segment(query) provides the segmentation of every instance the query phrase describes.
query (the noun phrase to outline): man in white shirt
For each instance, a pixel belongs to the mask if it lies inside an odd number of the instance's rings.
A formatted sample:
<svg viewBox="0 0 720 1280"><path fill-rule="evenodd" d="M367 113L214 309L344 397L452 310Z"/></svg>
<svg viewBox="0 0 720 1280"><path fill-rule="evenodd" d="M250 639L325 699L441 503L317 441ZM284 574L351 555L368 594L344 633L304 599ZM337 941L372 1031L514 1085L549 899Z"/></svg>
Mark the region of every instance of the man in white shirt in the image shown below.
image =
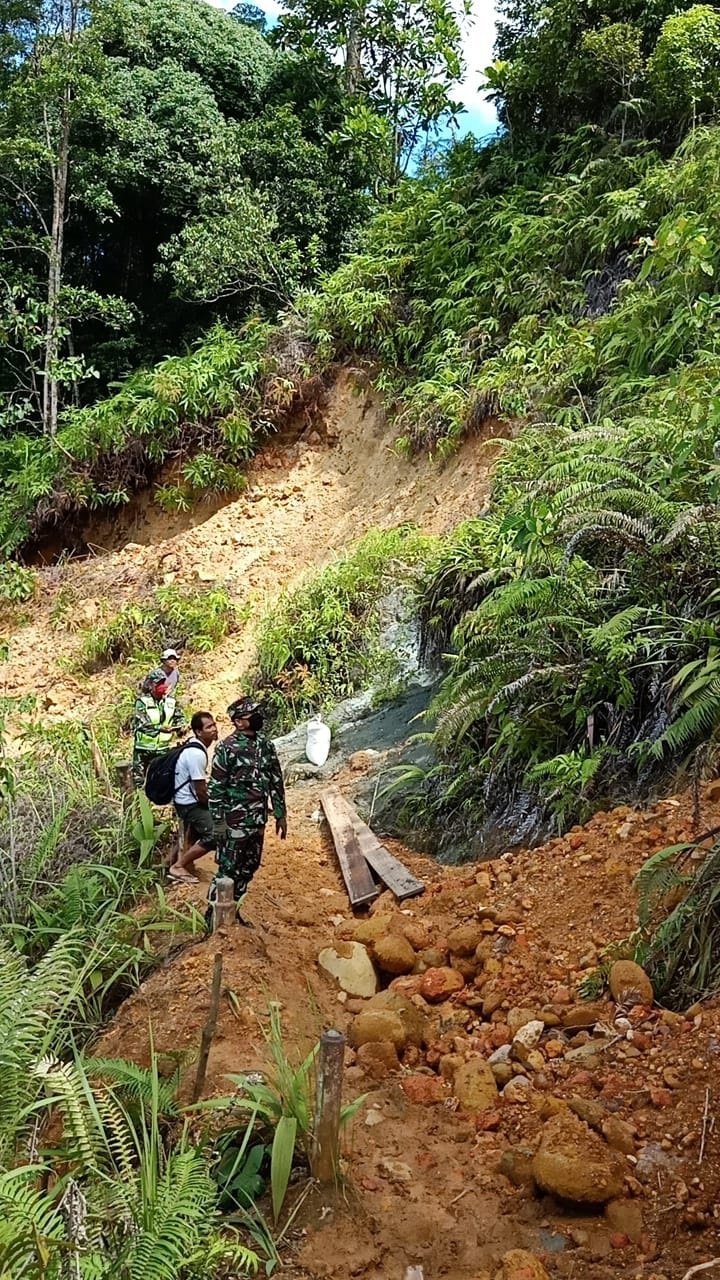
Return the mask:
<svg viewBox="0 0 720 1280"><path fill-rule="evenodd" d="M177 860L169 869L170 878L179 882L197 884L198 880L192 871L193 864L199 858L216 848L214 825L208 806L208 749L218 737L218 731L213 716L208 712L197 712L191 719L192 736L184 746L175 766L175 808L181 826L189 831L193 842L179 854Z"/></svg>
<svg viewBox="0 0 720 1280"><path fill-rule="evenodd" d="M166 675L166 683L170 693L175 694L176 688L180 678L179 663L179 653L173 648L168 648L161 654L161 665Z"/></svg>

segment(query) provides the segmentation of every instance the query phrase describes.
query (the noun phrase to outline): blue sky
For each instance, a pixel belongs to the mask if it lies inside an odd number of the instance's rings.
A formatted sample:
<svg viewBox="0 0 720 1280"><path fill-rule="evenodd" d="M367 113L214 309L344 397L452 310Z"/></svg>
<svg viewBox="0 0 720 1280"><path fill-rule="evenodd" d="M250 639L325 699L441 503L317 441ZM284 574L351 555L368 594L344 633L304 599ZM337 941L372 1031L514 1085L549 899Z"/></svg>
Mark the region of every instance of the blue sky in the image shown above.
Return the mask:
<svg viewBox="0 0 720 1280"><path fill-rule="evenodd" d="M472 131L479 139L493 134L497 126L495 111L491 103L487 101L481 87L482 71L492 60L496 21L494 0L473 0L473 12L466 31L465 44L466 74L458 89L457 97L467 109L460 119L460 136ZM282 8L281 0L254 0L266 13L271 24L276 19ZM219 8L230 8L236 0L208 0Z"/></svg>

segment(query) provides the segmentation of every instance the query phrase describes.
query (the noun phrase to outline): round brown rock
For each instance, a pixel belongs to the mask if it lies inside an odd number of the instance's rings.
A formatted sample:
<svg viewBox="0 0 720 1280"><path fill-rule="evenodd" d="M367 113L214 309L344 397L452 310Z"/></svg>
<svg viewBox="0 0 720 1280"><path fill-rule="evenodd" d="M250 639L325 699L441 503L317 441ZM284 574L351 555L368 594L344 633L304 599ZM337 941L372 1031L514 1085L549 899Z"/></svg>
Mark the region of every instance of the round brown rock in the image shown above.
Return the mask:
<svg viewBox="0 0 720 1280"><path fill-rule="evenodd" d="M371 916L356 922L352 927L352 936L355 941L366 945L370 945L379 938L392 931L393 921L393 915L385 913Z"/></svg>
<svg viewBox="0 0 720 1280"><path fill-rule="evenodd" d="M485 1059L477 1058L464 1063L455 1073L453 1085L453 1093L464 1110L477 1114L490 1108L497 1102L498 1096L497 1084L492 1068Z"/></svg>
<svg viewBox="0 0 720 1280"><path fill-rule="evenodd" d="M406 1043L418 1047L422 1046L426 1024L426 1019L421 1012L403 993L387 990L378 993L367 1002L366 1012L388 1012L399 1018L404 1029Z"/></svg>
<svg viewBox="0 0 720 1280"><path fill-rule="evenodd" d="M472 956L483 937L482 932L476 923L471 922L455 927L447 936L448 946L451 952L459 956Z"/></svg>
<svg viewBox="0 0 720 1280"><path fill-rule="evenodd" d="M620 1002L631 993L635 994L637 1003L648 1007L652 1006L654 999L654 991L649 978L645 972L640 966L629 960L618 960L611 967L608 980L610 991L615 1001Z"/></svg>
<svg viewBox="0 0 720 1280"><path fill-rule="evenodd" d="M385 1079L391 1073L399 1070L400 1064L396 1047L391 1041L377 1041L375 1042L367 1042L359 1046L356 1060L358 1065L369 1078L378 1081Z"/></svg>
<svg viewBox="0 0 720 1280"><path fill-rule="evenodd" d="M601 1204L622 1195L624 1181L624 1163L618 1155L609 1149L599 1136L568 1109L546 1121L532 1166L533 1175L538 1186L543 1190L563 1200L575 1203Z"/></svg>
<svg viewBox="0 0 720 1280"><path fill-rule="evenodd" d="M414 973L423 973L432 968L436 968L444 966L447 958L447 952L437 947L431 947L420 952L416 957L414 969Z"/></svg>
<svg viewBox="0 0 720 1280"><path fill-rule="evenodd" d="M405 937L394 934L387 934L374 940L371 946L372 957L380 970L386 973L396 975L403 975L411 973L415 963L416 956L412 947Z"/></svg>
<svg viewBox="0 0 720 1280"><path fill-rule="evenodd" d="M431 1003L440 1003L463 989L466 981L458 971L448 967L428 969L423 975L420 993L424 999Z"/></svg>
<svg viewBox="0 0 720 1280"><path fill-rule="evenodd" d="M350 1044L356 1048L369 1043L391 1042L398 1051L402 1050L407 1042L407 1037L404 1023L398 1015L387 1009L364 1009L354 1020L350 1027L348 1036Z"/></svg>

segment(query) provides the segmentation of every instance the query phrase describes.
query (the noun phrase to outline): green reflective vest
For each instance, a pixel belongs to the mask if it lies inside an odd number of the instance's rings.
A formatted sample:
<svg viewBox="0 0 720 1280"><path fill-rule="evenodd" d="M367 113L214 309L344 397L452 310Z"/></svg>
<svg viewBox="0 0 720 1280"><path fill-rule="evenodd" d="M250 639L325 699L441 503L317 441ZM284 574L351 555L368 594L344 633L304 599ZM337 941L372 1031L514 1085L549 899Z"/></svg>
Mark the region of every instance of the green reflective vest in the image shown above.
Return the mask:
<svg viewBox="0 0 720 1280"><path fill-rule="evenodd" d="M167 695L160 703L150 695L143 695L138 699L136 706L138 714L142 703L142 713L134 734L134 746L136 751L146 751L159 752L167 750L173 745L174 736L173 723L176 707L175 697Z"/></svg>

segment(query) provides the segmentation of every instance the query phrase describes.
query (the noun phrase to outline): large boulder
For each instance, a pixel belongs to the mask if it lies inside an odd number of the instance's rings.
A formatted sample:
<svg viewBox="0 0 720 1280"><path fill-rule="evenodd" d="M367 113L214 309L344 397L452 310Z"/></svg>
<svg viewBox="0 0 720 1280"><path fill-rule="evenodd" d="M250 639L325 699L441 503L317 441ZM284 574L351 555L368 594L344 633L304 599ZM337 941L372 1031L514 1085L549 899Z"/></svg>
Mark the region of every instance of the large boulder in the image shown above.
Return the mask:
<svg viewBox="0 0 720 1280"><path fill-rule="evenodd" d="M386 913L366 917L351 924L352 936L355 941L366 945L370 945L379 938L393 931L394 918L392 914Z"/></svg>
<svg viewBox="0 0 720 1280"><path fill-rule="evenodd" d="M319 967L337 980L342 990L353 996L365 998L371 997L377 992L378 984L377 974L365 946L357 942L349 942L326 948L319 954L318 961Z"/></svg>
<svg viewBox="0 0 720 1280"><path fill-rule="evenodd" d="M492 1068L486 1060L478 1057L463 1064L455 1073L453 1084L453 1092L461 1107L468 1112L478 1114L490 1108L498 1102L498 1090L496 1080Z"/></svg>
<svg viewBox="0 0 720 1280"><path fill-rule="evenodd" d="M415 964L416 955L410 943L403 936L395 934L387 934L376 939L372 944L372 955L379 969L385 973L395 975L403 975L411 973Z"/></svg>
<svg viewBox="0 0 720 1280"><path fill-rule="evenodd" d="M472 922L457 926L446 936L449 950L459 956L469 957L474 955L477 947L483 938L483 933L477 923Z"/></svg>
<svg viewBox="0 0 720 1280"><path fill-rule="evenodd" d="M390 1042L399 1053L403 1050L407 1042L407 1035L404 1023L398 1015L390 1010L382 1009L364 1009L353 1021L349 1029L348 1038L352 1047L357 1048L369 1043Z"/></svg>
<svg viewBox="0 0 720 1280"><path fill-rule="evenodd" d="M372 1012L390 1013L399 1018L404 1028L406 1043L418 1047L422 1046L426 1025L426 1019L420 1011L408 997L399 992L387 990L379 992L368 1002L367 1011Z"/></svg>
<svg viewBox="0 0 720 1280"><path fill-rule="evenodd" d="M575 1203L601 1204L622 1195L624 1181L624 1162L617 1154L609 1149L599 1136L595 1133L571 1111L565 1110L547 1121L542 1132L539 1146L532 1163L532 1172L538 1187L560 1199Z"/></svg>
<svg viewBox="0 0 720 1280"><path fill-rule="evenodd" d="M614 1000L618 1003L630 999L635 1003L648 1007L652 1006L654 999L654 993L651 981L645 972L640 966L629 960L618 960L611 966L608 979L609 988Z"/></svg>
<svg viewBox="0 0 720 1280"><path fill-rule="evenodd" d="M369 1078L378 1081L383 1080L392 1072L399 1070L400 1066L396 1045L389 1041L368 1041L358 1047L356 1059L357 1064Z"/></svg>
<svg viewBox="0 0 720 1280"><path fill-rule="evenodd" d="M428 969L423 975L420 992L423 998L430 1003L441 1003L460 991L465 985L465 979L458 971L448 967Z"/></svg>

